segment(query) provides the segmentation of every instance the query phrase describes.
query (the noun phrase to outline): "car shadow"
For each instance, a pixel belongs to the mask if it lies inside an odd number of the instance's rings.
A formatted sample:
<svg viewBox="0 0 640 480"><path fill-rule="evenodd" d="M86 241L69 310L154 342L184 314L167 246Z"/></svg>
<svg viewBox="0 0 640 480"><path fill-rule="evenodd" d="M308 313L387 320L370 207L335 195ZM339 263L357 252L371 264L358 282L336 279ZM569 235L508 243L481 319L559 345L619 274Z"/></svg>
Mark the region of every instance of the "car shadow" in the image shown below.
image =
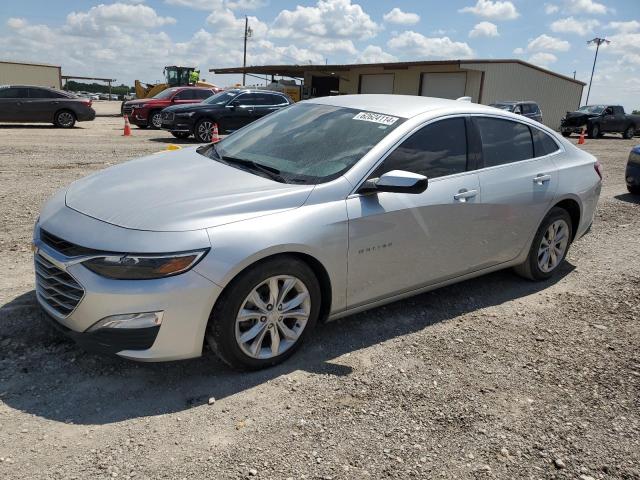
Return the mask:
<svg viewBox="0 0 640 480"><path fill-rule="evenodd" d="M8 124L0 124L0 129L53 129L66 130L55 126L52 124L29 124L13 123ZM70 129L84 129L76 124Z"/></svg>
<svg viewBox="0 0 640 480"><path fill-rule="evenodd" d="M621 201L630 203L635 204L640 204L640 195L636 195L629 193L624 193L626 194L621 194L614 196L614 198Z"/></svg>
<svg viewBox="0 0 640 480"><path fill-rule="evenodd" d="M346 376L352 373L352 367L340 363L339 357L399 337L413 333L464 314L536 293L560 281L576 267L566 262L554 278L546 282L531 282L518 277L508 270L494 273L446 287L318 326L310 340L291 358L282 364L266 370L246 373L237 372L224 365L207 349L202 358L168 363L136 363L116 357L102 356L85 352L43 322L33 291L23 294L0 308L0 400L12 408L48 419L79 424L106 424L129 419L178 412L207 403L210 397L220 400L296 371L325 375Z"/></svg>
<svg viewBox="0 0 640 480"><path fill-rule="evenodd" d="M148 140L153 142L169 144L186 144L191 145L200 144L203 142L199 142L192 137L185 139L181 139L172 136L168 137L164 137L150 138Z"/></svg>

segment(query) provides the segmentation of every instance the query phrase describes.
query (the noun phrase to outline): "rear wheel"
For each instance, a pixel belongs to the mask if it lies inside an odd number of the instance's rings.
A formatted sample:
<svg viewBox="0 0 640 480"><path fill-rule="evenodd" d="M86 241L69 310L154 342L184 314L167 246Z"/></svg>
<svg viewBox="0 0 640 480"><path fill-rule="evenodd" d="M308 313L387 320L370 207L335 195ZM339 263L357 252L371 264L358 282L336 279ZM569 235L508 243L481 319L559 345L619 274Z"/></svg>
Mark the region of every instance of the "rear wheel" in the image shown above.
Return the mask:
<svg viewBox="0 0 640 480"><path fill-rule="evenodd" d="M601 132L600 128L598 124L594 124L589 128L588 135L591 138L596 138L600 136Z"/></svg>
<svg viewBox="0 0 640 480"><path fill-rule="evenodd" d="M158 110L150 112L149 117L148 123L151 128L154 129L160 129L162 124L162 120L161 111Z"/></svg>
<svg viewBox="0 0 640 480"><path fill-rule="evenodd" d="M196 123L194 131L194 135L197 140L202 143L206 143L211 142L212 136L212 129L215 122L213 120L205 118Z"/></svg>
<svg viewBox="0 0 640 480"><path fill-rule="evenodd" d="M561 132L563 137L567 137L567 138L571 136L571 132L569 131L563 131Z"/></svg>
<svg viewBox="0 0 640 480"><path fill-rule="evenodd" d="M246 370L256 370L277 364L285 360L295 352L314 327L320 313L321 292L317 278L309 266L293 257L284 256L264 261L240 274L223 292L212 311L207 329L207 340L210 346L222 360L234 368Z"/></svg>
<svg viewBox="0 0 640 480"><path fill-rule="evenodd" d="M55 114L54 119L54 125L61 128L72 128L75 124L76 118L74 113L68 110L61 110Z"/></svg>
<svg viewBox="0 0 640 480"><path fill-rule="evenodd" d="M632 139L635 134L635 130L634 126L630 125L624 132L623 134L623 138L626 139Z"/></svg>
<svg viewBox="0 0 640 480"><path fill-rule="evenodd" d="M190 135L190 133L188 132L171 132L174 137L180 139L187 139Z"/></svg>
<svg viewBox="0 0 640 480"><path fill-rule="evenodd" d="M629 193L636 195L640 195L640 186L635 186L627 185L627 190L628 188Z"/></svg>
<svg viewBox="0 0 640 480"><path fill-rule="evenodd" d="M558 207L554 207L543 220L534 238L526 261L514 269L518 274L531 280L538 281L545 280L551 277L565 259L571 242L573 229L571 218L567 211Z"/></svg>

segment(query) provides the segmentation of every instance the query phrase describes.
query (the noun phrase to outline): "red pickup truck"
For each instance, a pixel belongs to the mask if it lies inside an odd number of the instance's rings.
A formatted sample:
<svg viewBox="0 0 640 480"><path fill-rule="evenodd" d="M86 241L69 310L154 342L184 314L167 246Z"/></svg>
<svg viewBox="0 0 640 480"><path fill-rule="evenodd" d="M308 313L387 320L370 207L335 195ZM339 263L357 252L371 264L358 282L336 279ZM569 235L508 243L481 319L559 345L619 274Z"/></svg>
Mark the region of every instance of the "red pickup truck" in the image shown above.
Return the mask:
<svg viewBox="0 0 640 480"><path fill-rule="evenodd" d="M164 90L151 98L127 101L123 107L123 113L129 117L130 123L142 128L150 127L154 129L160 128L162 123L161 114L162 109L169 106L176 105L197 103L222 90L217 88L209 88L185 86L186 87L175 87Z"/></svg>

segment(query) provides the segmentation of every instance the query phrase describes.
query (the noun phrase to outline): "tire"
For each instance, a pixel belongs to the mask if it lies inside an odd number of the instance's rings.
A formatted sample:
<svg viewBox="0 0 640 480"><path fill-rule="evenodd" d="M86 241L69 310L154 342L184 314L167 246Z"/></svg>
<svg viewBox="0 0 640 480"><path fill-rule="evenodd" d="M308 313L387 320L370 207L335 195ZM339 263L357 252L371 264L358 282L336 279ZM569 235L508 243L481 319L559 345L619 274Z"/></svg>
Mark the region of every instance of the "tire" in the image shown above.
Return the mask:
<svg viewBox="0 0 640 480"><path fill-rule="evenodd" d="M209 347L226 363L237 370L256 370L269 367L282 362L291 356L300 346L309 335L317 322L320 313L321 291L318 280L309 266L292 256L279 256L258 263L241 273L226 287L213 308L208 323L206 336ZM287 292L281 305L285 305L295 299L303 299L301 304L294 303L289 312L296 312L299 319L288 317L281 313L277 302L268 302L273 278L279 292L270 298L281 296L283 289ZM248 313L244 321L238 317L241 311ZM260 297L255 303L248 297L256 294ZM288 290L284 287L291 284L295 285ZM277 341L274 347L274 333ZM292 337L287 340L286 333ZM303 316L307 315L305 323Z"/></svg>
<svg viewBox="0 0 640 480"><path fill-rule="evenodd" d="M191 134L188 132L171 132L171 133L175 138L180 139L187 139Z"/></svg>
<svg viewBox="0 0 640 480"><path fill-rule="evenodd" d="M194 136L197 141L203 143L207 143L211 142L211 130L215 121L209 118L203 118L197 122L194 128ZM218 123L219 132L220 131L220 127Z"/></svg>
<svg viewBox="0 0 640 480"><path fill-rule="evenodd" d="M624 130L623 137L625 139L631 139L634 137L635 133L635 129L631 124L630 127L629 125L625 131Z"/></svg>
<svg viewBox="0 0 640 480"><path fill-rule="evenodd" d="M627 185L627 189L629 193L636 195L640 195L640 186L635 186Z"/></svg>
<svg viewBox="0 0 640 480"><path fill-rule="evenodd" d="M569 249L573 235L573 228L571 217L567 211L558 207L553 207L542 221L536 233L526 260L523 264L513 267L516 273L525 278L535 281L541 281L546 280L553 276L562 264ZM549 255L549 232L552 225L563 226L557 233L558 237L562 236L555 245L559 245L560 255ZM541 268L541 264L545 264L545 257L543 251L546 244L547 257L548 260L545 268ZM555 257L556 261L550 269L551 261Z"/></svg>
<svg viewBox="0 0 640 480"><path fill-rule="evenodd" d="M148 118L148 127L152 129L156 130L161 128L162 121L161 112L160 110L155 110L151 112L150 111Z"/></svg>
<svg viewBox="0 0 640 480"><path fill-rule="evenodd" d="M54 125L59 128L71 128L75 125L76 121L76 116L72 111L68 110L61 110L56 112L54 116Z"/></svg>
<svg viewBox="0 0 640 480"><path fill-rule="evenodd" d="M561 131L562 136L567 138L571 136L571 132L569 131L563 131L562 133Z"/></svg>
<svg viewBox="0 0 640 480"><path fill-rule="evenodd" d="M589 138L596 138L602 135L601 134L600 128L598 124L594 124L590 126L588 130L588 134Z"/></svg>

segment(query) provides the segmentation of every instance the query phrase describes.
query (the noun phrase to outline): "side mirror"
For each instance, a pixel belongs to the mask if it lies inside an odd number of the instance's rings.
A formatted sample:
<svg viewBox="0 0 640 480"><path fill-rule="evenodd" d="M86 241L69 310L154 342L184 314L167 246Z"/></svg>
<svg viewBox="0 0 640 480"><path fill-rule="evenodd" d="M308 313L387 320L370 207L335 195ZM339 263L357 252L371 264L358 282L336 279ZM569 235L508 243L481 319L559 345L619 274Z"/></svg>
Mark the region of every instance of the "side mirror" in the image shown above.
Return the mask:
<svg viewBox="0 0 640 480"><path fill-rule="evenodd" d="M422 175L410 172L398 170L393 170L382 175L381 177L367 180L362 186L358 192L359 193L389 192L400 193L418 194L425 191L428 185L428 178Z"/></svg>

